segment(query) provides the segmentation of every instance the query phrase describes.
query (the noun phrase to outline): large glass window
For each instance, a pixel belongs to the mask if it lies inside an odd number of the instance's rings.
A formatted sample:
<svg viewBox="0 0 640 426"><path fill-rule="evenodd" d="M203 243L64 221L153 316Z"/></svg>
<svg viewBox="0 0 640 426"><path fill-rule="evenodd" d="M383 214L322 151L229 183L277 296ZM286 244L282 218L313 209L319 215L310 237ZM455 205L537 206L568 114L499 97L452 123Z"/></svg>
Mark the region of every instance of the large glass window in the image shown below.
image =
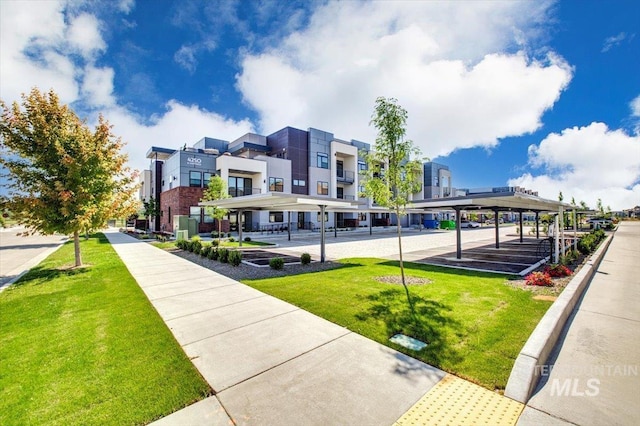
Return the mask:
<svg viewBox="0 0 640 426"><path fill-rule="evenodd" d="M189 174L189 186L192 187L201 187L202 185L202 176L201 172L197 171L190 171Z"/></svg>
<svg viewBox="0 0 640 426"><path fill-rule="evenodd" d="M317 194L320 195L328 195L329 193L329 189L328 182L318 181L317 184Z"/></svg>
<svg viewBox="0 0 640 426"><path fill-rule="evenodd" d="M293 181L293 185L296 186L305 187L306 185L306 181L304 180L298 179L294 179Z"/></svg>
<svg viewBox="0 0 640 426"><path fill-rule="evenodd" d="M336 171L337 177L341 177L340 178L344 177L344 164L342 160L337 160L336 163Z"/></svg>
<svg viewBox="0 0 640 426"><path fill-rule="evenodd" d="M269 191L274 192L283 192L284 190L284 183L283 178L278 178L270 177L269 180Z"/></svg>
<svg viewBox="0 0 640 426"><path fill-rule="evenodd" d="M252 178L234 177L233 176L228 178L228 190L230 196L235 197L252 194Z"/></svg>
<svg viewBox="0 0 640 426"><path fill-rule="evenodd" d="M269 222L272 223L279 223L283 222L283 212L279 211L281 212L270 212L269 217Z"/></svg>
<svg viewBox="0 0 640 426"><path fill-rule="evenodd" d="M362 161L358 161L358 169L359 171L363 171L367 170L367 165L366 163Z"/></svg>
<svg viewBox="0 0 640 426"><path fill-rule="evenodd" d="M192 218L194 218L199 224L201 221L201 207L196 206L192 206L191 208L190 206L189 217Z"/></svg>
<svg viewBox="0 0 640 426"><path fill-rule="evenodd" d="M203 187L207 189L212 176L214 176L214 174L208 172L204 172L203 175Z"/></svg>
<svg viewBox="0 0 640 426"><path fill-rule="evenodd" d="M317 153L317 167L320 168L328 169L328 155L323 153Z"/></svg>

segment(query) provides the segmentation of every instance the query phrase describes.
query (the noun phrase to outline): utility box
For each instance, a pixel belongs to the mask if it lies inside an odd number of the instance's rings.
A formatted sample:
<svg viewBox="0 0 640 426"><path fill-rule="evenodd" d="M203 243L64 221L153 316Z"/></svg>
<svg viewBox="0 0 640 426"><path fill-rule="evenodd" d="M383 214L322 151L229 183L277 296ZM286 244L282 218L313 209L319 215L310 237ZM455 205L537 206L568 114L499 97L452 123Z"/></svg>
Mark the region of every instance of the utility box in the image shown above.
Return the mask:
<svg viewBox="0 0 640 426"><path fill-rule="evenodd" d="M198 234L198 224L196 219L190 217L185 215L175 215L173 218L174 228L174 232L177 236L177 231L187 231L188 233L186 240Z"/></svg>
<svg viewBox="0 0 640 426"><path fill-rule="evenodd" d="M188 230L176 230L175 235L176 233L176 241L186 240L190 239L188 237Z"/></svg>

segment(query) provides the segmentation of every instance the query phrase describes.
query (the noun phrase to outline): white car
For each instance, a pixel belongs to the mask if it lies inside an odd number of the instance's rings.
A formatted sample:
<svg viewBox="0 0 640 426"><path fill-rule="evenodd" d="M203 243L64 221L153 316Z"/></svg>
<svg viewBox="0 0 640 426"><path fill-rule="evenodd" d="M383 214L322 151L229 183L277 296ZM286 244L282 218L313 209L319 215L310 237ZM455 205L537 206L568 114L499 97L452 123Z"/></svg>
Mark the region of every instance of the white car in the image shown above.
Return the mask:
<svg viewBox="0 0 640 426"><path fill-rule="evenodd" d="M461 220L460 227L463 228L476 228L480 227L480 223L479 223L475 221L471 221L463 220L462 222Z"/></svg>

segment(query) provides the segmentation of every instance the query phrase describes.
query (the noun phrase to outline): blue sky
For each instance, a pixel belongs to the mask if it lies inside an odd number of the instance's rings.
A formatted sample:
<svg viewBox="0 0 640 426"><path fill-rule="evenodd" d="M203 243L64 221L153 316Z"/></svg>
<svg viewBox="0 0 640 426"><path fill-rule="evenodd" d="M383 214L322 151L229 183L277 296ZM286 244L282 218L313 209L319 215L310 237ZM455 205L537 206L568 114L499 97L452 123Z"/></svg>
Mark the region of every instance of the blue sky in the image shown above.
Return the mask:
<svg viewBox="0 0 640 426"><path fill-rule="evenodd" d="M313 127L332 132L339 138L374 142L376 130L368 125L376 96L394 97L409 111L408 135L430 159L449 165L456 188L513 185L528 187L553 200L561 190L566 200L584 201L593 207L598 199L615 210L640 205L640 2L630 0L536 1L373 2L253 1L0 1L0 98L11 103L34 85L44 90L52 88L91 124L102 112L126 142L131 166L140 170L148 165L145 154L151 145L177 148L206 136L232 140L250 131L268 134L288 125L304 129Z"/></svg>

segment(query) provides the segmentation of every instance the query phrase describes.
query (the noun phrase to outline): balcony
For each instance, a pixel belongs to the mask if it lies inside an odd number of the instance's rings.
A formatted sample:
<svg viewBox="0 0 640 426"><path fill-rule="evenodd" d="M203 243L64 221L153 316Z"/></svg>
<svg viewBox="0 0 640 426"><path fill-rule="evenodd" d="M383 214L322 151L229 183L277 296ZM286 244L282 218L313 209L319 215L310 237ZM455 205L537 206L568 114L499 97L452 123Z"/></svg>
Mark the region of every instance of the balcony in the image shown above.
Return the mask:
<svg viewBox="0 0 640 426"><path fill-rule="evenodd" d="M337 181L340 182L349 184L353 184L355 180L355 172L351 171L347 171L339 169L337 169Z"/></svg>
<svg viewBox="0 0 640 426"><path fill-rule="evenodd" d="M342 199L350 201L355 201L355 196L351 195L342 195L338 194L337 197L338 199Z"/></svg>
<svg viewBox="0 0 640 426"><path fill-rule="evenodd" d="M231 197L238 197L251 195L256 194L260 194L261 192L261 188L229 188L228 192Z"/></svg>

